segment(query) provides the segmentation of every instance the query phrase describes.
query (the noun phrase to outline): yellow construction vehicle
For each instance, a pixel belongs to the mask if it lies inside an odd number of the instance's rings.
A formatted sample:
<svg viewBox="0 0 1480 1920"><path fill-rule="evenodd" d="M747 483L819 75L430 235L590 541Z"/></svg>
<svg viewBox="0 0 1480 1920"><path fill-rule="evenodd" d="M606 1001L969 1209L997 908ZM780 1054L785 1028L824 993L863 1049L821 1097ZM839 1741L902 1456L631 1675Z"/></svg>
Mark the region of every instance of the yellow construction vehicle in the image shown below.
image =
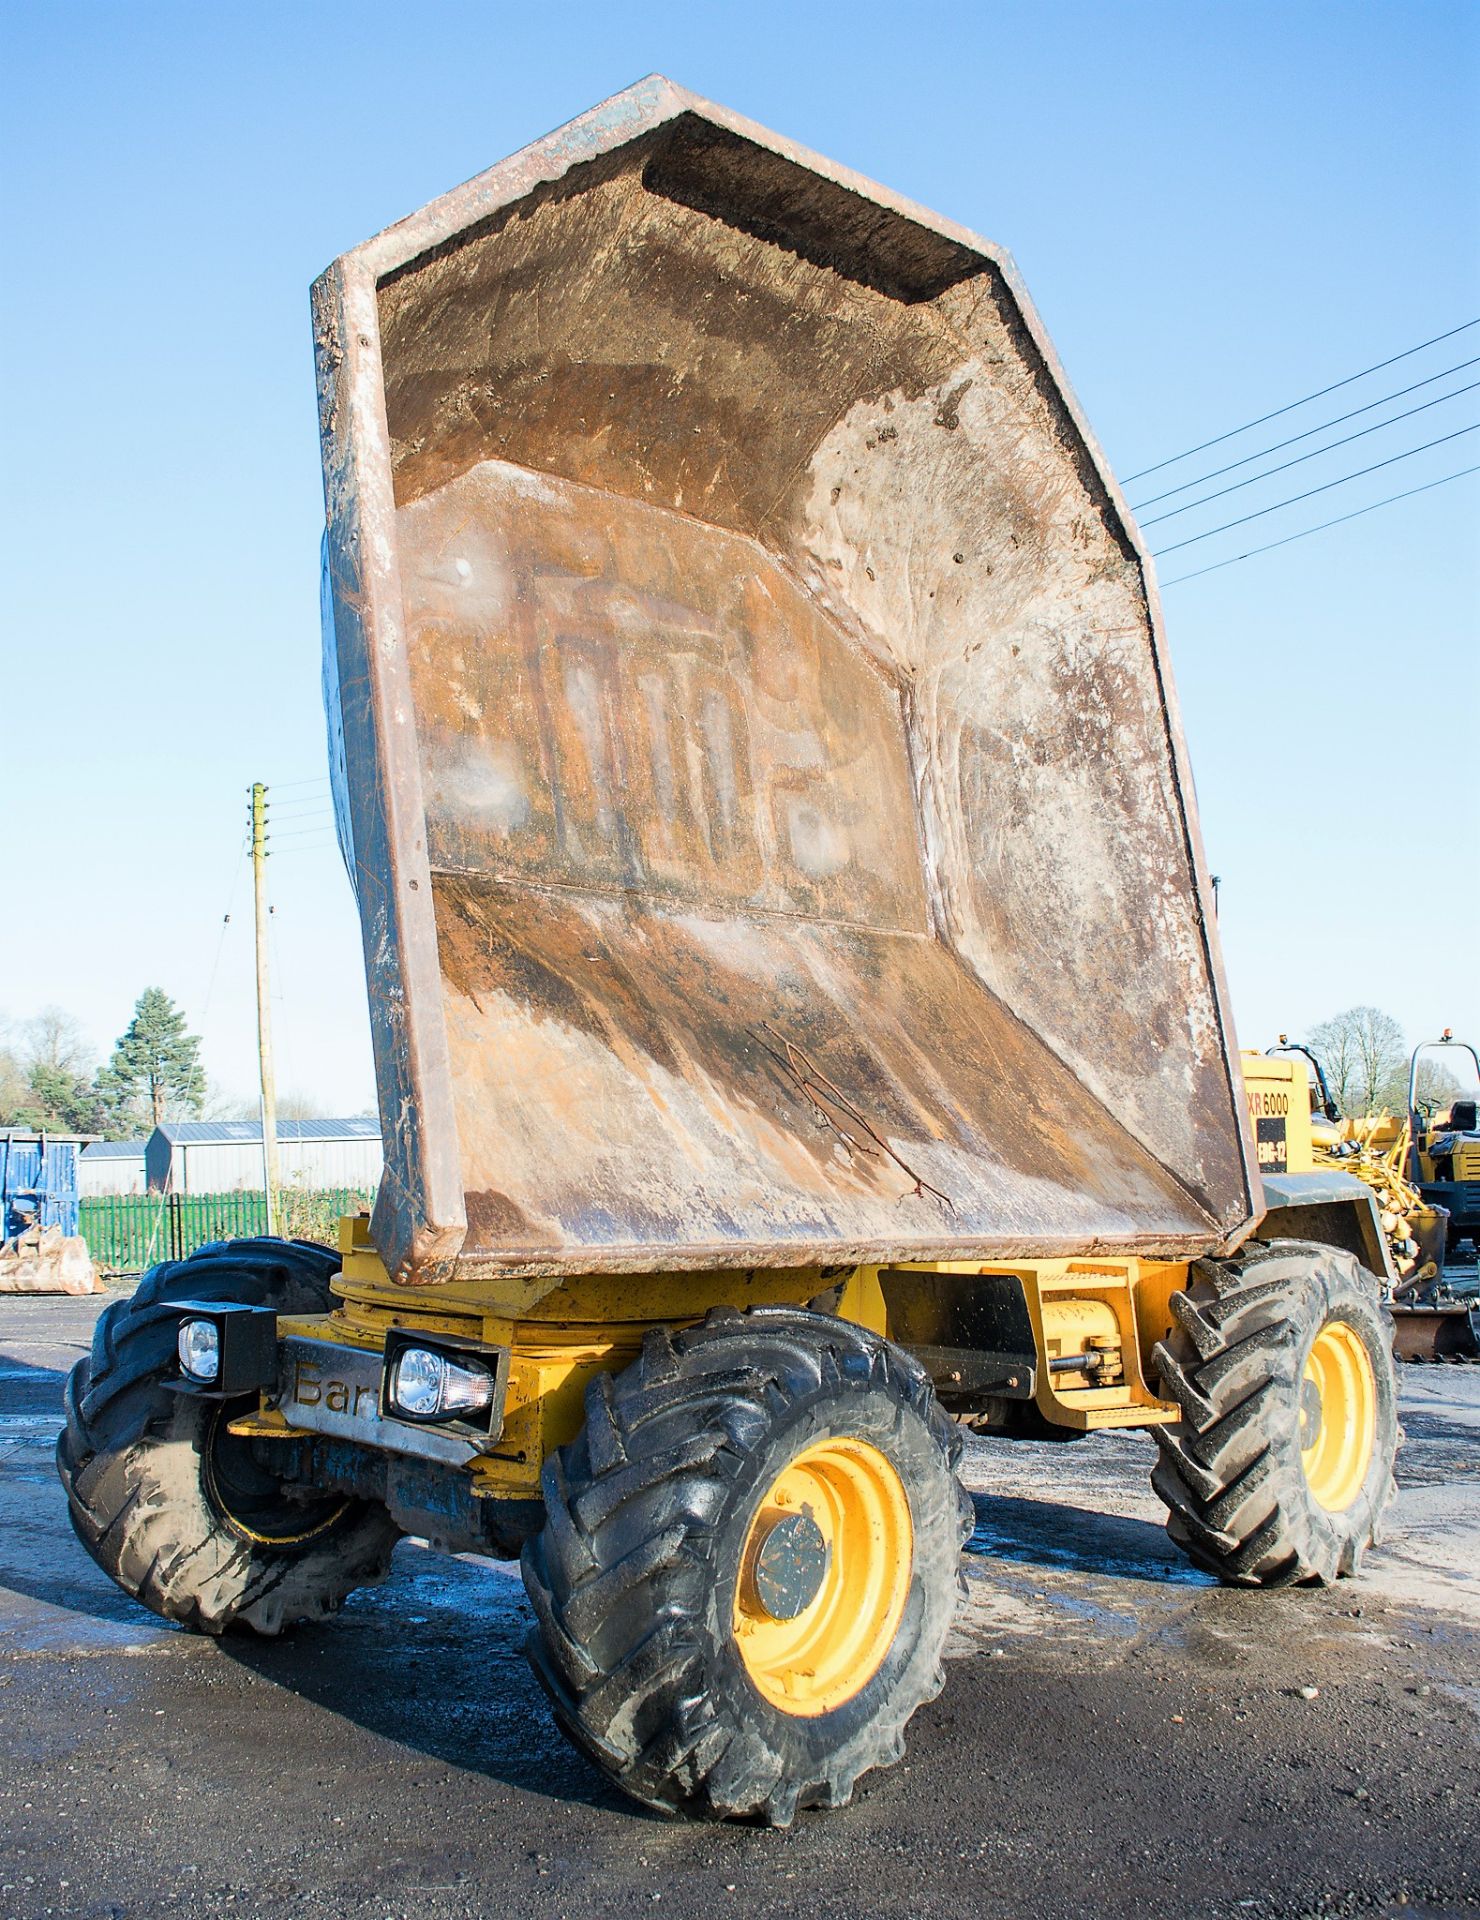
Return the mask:
<svg viewBox="0 0 1480 1920"><path fill-rule="evenodd" d="M1467 1241L1480 1254L1480 1119L1477 1115L1477 1096L1480 1092L1480 1053L1469 1043L1455 1041L1451 1029L1445 1028L1440 1040L1423 1043L1413 1051L1410 1062L1407 1123L1409 1147L1407 1171L1428 1205L1445 1209L1449 1218L1449 1248L1456 1254ZM1460 1054L1469 1085L1451 1100L1437 1102L1420 1094L1420 1067L1430 1053Z"/></svg>
<svg viewBox="0 0 1480 1920"><path fill-rule="evenodd" d="M1172 1532L1198 1564L1244 1587L1324 1582L1355 1571L1389 1503L1397 1426L1380 1229L1368 1187L1314 1164L1290 1061L1238 1062L1154 585L1141 540L1007 256L971 233L658 78L638 85L343 257L314 289L326 487L326 692L340 833L362 920L386 1164L373 1216L345 1221L338 1248L248 1240L162 1267L106 1312L69 1385L59 1463L78 1533L103 1568L156 1612L208 1633L316 1618L383 1572L399 1535L523 1558L535 1670L570 1738L632 1796L663 1810L786 1822L899 1756L909 1716L937 1691L972 1508L957 1479L963 1424L1004 1438L1151 1429Z"/></svg>
<svg viewBox="0 0 1480 1920"><path fill-rule="evenodd" d="M1399 1358L1416 1361L1480 1357L1480 1286L1445 1269L1461 1238L1444 1200L1463 1199L1463 1189L1452 1180L1456 1158L1462 1174L1467 1164L1462 1133L1458 1153L1445 1160L1444 1151L1456 1137L1456 1123L1473 1117L1462 1100L1441 1108L1429 1102L1427 1119L1415 1092L1420 1057L1432 1046L1451 1044L1446 1040L1418 1048L1412 1057L1408 1117L1402 1120L1385 1110L1358 1117L1343 1116L1333 1097L1321 1062L1311 1049L1282 1035L1270 1054L1303 1055L1312 1073L1307 1086L1312 1167L1332 1168L1362 1181L1372 1192L1385 1244L1385 1258L1372 1264L1382 1277L1395 1328L1395 1350ZM1437 1143L1439 1156L1413 1148L1415 1120L1425 1147ZM1409 1176L1410 1169L1421 1179L1427 1171L1430 1184L1420 1188ZM1480 1173L1480 1140L1474 1148ZM1448 1178L1439 1185L1436 1170Z"/></svg>

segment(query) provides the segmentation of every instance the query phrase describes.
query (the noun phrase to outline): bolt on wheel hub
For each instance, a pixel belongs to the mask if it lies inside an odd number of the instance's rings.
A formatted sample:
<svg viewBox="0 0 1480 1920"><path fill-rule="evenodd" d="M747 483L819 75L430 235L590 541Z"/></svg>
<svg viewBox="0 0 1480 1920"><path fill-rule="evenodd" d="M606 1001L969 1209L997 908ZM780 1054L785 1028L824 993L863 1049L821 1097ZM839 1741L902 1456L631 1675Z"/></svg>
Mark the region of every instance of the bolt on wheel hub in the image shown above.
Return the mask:
<svg viewBox="0 0 1480 1920"><path fill-rule="evenodd" d="M759 1543L751 1570L750 1587L754 1597L766 1614L778 1621L794 1620L812 1604L820 1590L828 1567L828 1542L809 1509L777 1520Z"/></svg>
<svg viewBox="0 0 1480 1920"><path fill-rule="evenodd" d="M914 1533L908 1498L897 1470L881 1450L854 1438L834 1437L805 1448L771 1483L751 1520L743 1551L733 1610L733 1633L748 1677L762 1697L782 1711L806 1718L828 1713L859 1693L882 1667L903 1615L913 1569Z"/></svg>

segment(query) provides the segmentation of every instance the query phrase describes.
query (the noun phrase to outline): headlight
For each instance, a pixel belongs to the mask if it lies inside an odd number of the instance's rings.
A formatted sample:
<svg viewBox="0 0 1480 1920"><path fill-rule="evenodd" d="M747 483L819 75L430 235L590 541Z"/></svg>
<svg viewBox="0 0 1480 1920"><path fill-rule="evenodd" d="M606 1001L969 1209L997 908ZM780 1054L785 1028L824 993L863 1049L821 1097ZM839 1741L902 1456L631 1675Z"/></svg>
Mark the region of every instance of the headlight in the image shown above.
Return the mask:
<svg viewBox="0 0 1480 1920"><path fill-rule="evenodd" d="M192 1380L205 1384L215 1383L220 1373L220 1336L216 1322L207 1318L183 1318L178 1326L177 1351L182 1372Z"/></svg>
<svg viewBox="0 0 1480 1920"><path fill-rule="evenodd" d="M399 1417L426 1423L479 1414L492 1406L496 1385L493 1373L479 1365L461 1362L435 1349L408 1345L395 1358L389 1371L387 1398L390 1412Z"/></svg>
<svg viewBox="0 0 1480 1920"><path fill-rule="evenodd" d="M398 1411L420 1418L435 1418L441 1407L447 1364L440 1354L425 1349L411 1348L403 1352L392 1373L391 1398Z"/></svg>
<svg viewBox="0 0 1480 1920"><path fill-rule="evenodd" d="M272 1309L244 1304L185 1300L173 1303L178 1314L176 1348L180 1373L168 1383L173 1389L227 1400L275 1388L277 1380L276 1312Z"/></svg>

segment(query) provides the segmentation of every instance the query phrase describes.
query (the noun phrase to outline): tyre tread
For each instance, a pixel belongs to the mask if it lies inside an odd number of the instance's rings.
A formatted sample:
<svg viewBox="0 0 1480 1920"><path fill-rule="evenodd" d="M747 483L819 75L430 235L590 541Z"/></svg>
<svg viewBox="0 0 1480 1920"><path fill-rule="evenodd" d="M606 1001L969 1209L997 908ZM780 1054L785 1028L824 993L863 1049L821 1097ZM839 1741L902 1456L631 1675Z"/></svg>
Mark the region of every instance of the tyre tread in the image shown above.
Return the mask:
<svg viewBox="0 0 1480 1920"><path fill-rule="evenodd" d="M789 1824L799 1806L844 1804L861 1773L898 1755L904 1719L943 1682L938 1661L904 1714L882 1714L860 1730L814 1779L787 1778L756 1724L735 1724L718 1711L701 1680L699 1616L718 1552L716 1518L758 1439L793 1406L846 1386L877 1387L922 1420L953 1475L963 1446L959 1430L936 1405L929 1379L911 1358L852 1323L792 1308L720 1309L684 1331L655 1330L627 1371L590 1383L583 1435L547 1463L544 1480L547 1526L523 1551L523 1577L540 1627L529 1643L531 1662L566 1734L631 1795L662 1812L718 1817L753 1815L775 1825Z"/></svg>
<svg viewBox="0 0 1480 1920"><path fill-rule="evenodd" d="M130 1298L109 1303L96 1323L90 1350L73 1368L64 1390L64 1424L55 1456L74 1530L91 1557L125 1590L164 1618L212 1635L237 1622L270 1636L295 1620L319 1618L335 1609L353 1588L383 1579L398 1532L382 1508L361 1508L332 1541L301 1555L259 1553L224 1527L182 1549L170 1500L144 1496L149 1455L180 1414L180 1399L164 1384L173 1356L177 1302L184 1300L273 1306L281 1313L320 1313L332 1304L328 1281L341 1265L337 1253L314 1243L263 1238L211 1244L183 1260L161 1263L146 1275Z"/></svg>
<svg viewBox="0 0 1480 1920"><path fill-rule="evenodd" d="M1254 1243L1232 1259L1205 1258L1192 1264L1187 1290L1171 1296L1172 1331L1154 1350L1164 1392L1182 1408L1182 1420L1153 1430L1159 1453L1151 1484L1168 1508L1168 1532L1195 1564L1229 1584L1275 1588L1296 1583L1326 1584L1355 1569L1376 1534L1393 1493L1392 1454L1397 1436L1390 1395L1378 1401L1387 1410L1377 1436L1385 1467L1373 1497L1361 1496L1344 1531L1343 1516L1326 1516L1310 1496L1287 1423L1299 1383L1298 1360L1319 1327L1330 1299L1376 1303L1377 1284L1351 1256L1333 1248L1292 1241ZM1378 1305L1376 1310L1391 1347L1392 1318Z"/></svg>

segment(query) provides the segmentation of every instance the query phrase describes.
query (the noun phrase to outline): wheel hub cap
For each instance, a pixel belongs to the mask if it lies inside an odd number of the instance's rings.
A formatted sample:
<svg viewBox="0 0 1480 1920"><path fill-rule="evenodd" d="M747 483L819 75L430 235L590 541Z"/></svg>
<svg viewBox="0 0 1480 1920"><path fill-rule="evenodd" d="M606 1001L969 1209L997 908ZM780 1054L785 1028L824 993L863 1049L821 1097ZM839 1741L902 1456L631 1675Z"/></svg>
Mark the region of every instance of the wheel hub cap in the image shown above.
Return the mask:
<svg viewBox="0 0 1480 1920"><path fill-rule="evenodd" d="M755 1598L765 1613L780 1622L795 1619L811 1605L820 1591L828 1566L828 1545L810 1509L778 1519L760 1541L751 1572L751 1584Z"/></svg>

